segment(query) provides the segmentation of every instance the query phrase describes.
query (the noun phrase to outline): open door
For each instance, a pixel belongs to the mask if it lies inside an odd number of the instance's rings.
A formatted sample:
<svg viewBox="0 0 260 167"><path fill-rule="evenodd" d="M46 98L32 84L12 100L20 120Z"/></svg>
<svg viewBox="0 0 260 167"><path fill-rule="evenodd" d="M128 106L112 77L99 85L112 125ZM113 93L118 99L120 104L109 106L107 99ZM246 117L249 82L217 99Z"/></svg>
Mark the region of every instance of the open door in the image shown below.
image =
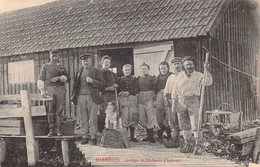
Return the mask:
<svg viewBox="0 0 260 167"><path fill-rule="evenodd" d="M107 55L111 57L112 58L111 65L111 70L118 75L116 76L118 77L123 76L123 72L122 69L123 65L128 64L134 65L133 56L133 49L131 48L121 48L117 49L108 49L100 50L101 54L101 58L102 57L105 55ZM134 69L133 67L132 74L134 74Z"/></svg>
<svg viewBox="0 0 260 167"><path fill-rule="evenodd" d="M173 41L169 41L167 42L157 42L155 43L138 45L134 47L134 66L135 76L140 76L141 74L140 66L144 63L144 62L150 66L150 75L158 75L159 73L158 69L158 65L163 61L170 63L171 59L173 59L174 55L173 46Z"/></svg>

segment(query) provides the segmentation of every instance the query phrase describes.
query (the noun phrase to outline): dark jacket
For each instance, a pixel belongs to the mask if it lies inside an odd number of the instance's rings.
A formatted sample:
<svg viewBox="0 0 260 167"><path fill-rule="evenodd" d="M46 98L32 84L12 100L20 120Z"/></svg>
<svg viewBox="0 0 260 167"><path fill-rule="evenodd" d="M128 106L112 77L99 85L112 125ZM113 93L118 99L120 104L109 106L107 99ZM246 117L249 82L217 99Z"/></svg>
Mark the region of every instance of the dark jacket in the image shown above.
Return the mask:
<svg viewBox="0 0 260 167"><path fill-rule="evenodd" d="M119 89L118 94L119 92L128 91L130 95L136 95L138 92L138 86L137 79L133 76L121 76L123 77L119 77L117 80L119 88L117 89Z"/></svg>
<svg viewBox="0 0 260 167"><path fill-rule="evenodd" d="M94 103L99 104L103 103L99 93L101 89L105 86L104 83L104 79L101 73L101 71L95 68L91 68L93 69L90 69L89 74L88 76L93 79L93 84L89 83L90 94L92 98ZM80 84L80 77L83 70L83 67L76 72L76 77L74 80L72 95L71 101L76 105L77 103L77 97L79 92Z"/></svg>
<svg viewBox="0 0 260 167"><path fill-rule="evenodd" d="M156 95L161 89L164 89L168 78L171 74L174 74L171 72L167 72L165 75L159 74L156 79L155 87L155 91Z"/></svg>
<svg viewBox="0 0 260 167"><path fill-rule="evenodd" d="M115 73L109 70L106 70L102 69L101 72L104 79L104 87L101 89L102 95L101 94L103 102L106 103L109 101L115 101L116 99L115 95L115 91L111 91L105 90L106 88L111 86L115 84L117 84L117 80L116 75Z"/></svg>

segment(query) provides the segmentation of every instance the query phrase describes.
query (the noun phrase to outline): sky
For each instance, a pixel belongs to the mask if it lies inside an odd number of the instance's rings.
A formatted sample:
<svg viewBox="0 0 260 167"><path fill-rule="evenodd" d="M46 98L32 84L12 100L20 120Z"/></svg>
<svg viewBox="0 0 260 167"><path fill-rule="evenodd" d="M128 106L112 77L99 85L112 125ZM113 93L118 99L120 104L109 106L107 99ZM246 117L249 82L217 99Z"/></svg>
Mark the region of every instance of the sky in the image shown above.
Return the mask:
<svg viewBox="0 0 260 167"><path fill-rule="evenodd" d="M41 5L49 2L58 1L56 0L0 0L0 13L1 13L14 10L21 9L29 7Z"/></svg>
<svg viewBox="0 0 260 167"><path fill-rule="evenodd" d="M0 13L1 13L14 10L30 7L35 6L41 5L49 2L58 1L56 0L0 0ZM258 2L259 5L258 6L260 5L260 0L252 0L250 1ZM259 7L258 9L260 9Z"/></svg>

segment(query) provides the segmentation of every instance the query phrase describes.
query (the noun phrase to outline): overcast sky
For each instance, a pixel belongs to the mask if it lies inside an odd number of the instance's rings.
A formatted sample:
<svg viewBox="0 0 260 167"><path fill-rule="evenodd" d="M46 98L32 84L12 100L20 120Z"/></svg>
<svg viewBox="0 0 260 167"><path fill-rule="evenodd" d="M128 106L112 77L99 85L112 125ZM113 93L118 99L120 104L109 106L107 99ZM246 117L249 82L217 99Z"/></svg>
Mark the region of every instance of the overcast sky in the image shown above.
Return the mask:
<svg viewBox="0 0 260 167"><path fill-rule="evenodd" d="M40 5L50 2L56 1L58 0L0 0L0 13L4 13L3 12L15 10L29 7ZM259 2L257 3L260 4L260 0L250 0L253 1Z"/></svg>
<svg viewBox="0 0 260 167"><path fill-rule="evenodd" d="M30 7L35 6L41 5L49 2L58 1L56 0L0 0L0 13L1 13L14 10Z"/></svg>

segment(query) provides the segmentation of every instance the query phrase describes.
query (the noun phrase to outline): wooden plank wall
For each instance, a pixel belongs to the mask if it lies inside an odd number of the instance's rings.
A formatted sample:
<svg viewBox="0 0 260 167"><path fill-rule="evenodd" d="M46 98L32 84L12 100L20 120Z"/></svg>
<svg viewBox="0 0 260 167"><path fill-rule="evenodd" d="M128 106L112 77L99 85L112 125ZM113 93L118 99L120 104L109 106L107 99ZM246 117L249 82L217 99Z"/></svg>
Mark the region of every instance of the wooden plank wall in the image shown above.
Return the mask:
<svg viewBox="0 0 260 167"><path fill-rule="evenodd" d="M5 57L0 59L0 95L11 94L19 94L21 89L22 90L28 90L32 93L36 93L39 92L37 86L37 79L42 65L48 62L49 62L49 53L47 52L42 52L40 53L36 53L20 56ZM61 50L62 54L61 58L61 62L69 72L71 78L70 82L66 84L66 110L64 114L70 116L74 118L77 116L76 111L76 107L72 105L71 105L70 101L72 92L73 80L74 80L76 71L82 66L78 58L81 54L85 53L89 53L95 55L97 54L97 49L95 48L89 48L85 47L83 48L65 49ZM34 60L35 82L33 83L10 84L8 84L8 62L12 62L26 60L31 60L33 59ZM93 61L96 65L96 62L94 62L94 55L93 57Z"/></svg>
<svg viewBox="0 0 260 167"><path fill-rule="evenodd" d="M183 57L188 55L195 57L198 61L198 65L195 70L202 72L203 70L203 63L205 60L205 50L202 48L205 47L216 57L223 62L232 66L233 67L252 75L256 75L256 66L255 62L258 51L257 34L256 26L254 24L253 16L251 15L249 10L253 8L247 6L246 1L235 0L231 2L219 23L212 36L206 37L202 37L174 40L174 50L175 56ZM241 111L243 112L243 120L248 121L255 120L260 114L259 109L255 107L255 95L257 91L254 84L255 82L254 78L235 71L221 64L212 58L209 59L211 66L210 71L213 76L213 85L206 88L206 95L204 107L206 111L215 110L220 104L225 103L231 104L236 112Z"/></svg>
<svg viewBox="0 0 260 167"><path fill-rule="evenodd" d="M257 40L257 33L256 26L254 23L252 12L253 8L246 3L246 1L237 0L233 0L228 7L215 31L206 44L207 48L220 60L240 70L252 75L256 75L255 70L256 66L255 62L257 54L258 45ZM254 97L257 90L254 89L254 78L232 70L211 59L215 84L213 86L213 91L209 91L214 95L211 101L215 104L219 104L223 102L227 102L233 105L236 111L243 111L243 119L247 121L255 120L259 114L259 110L255 106L255 102Z"/></svg>

